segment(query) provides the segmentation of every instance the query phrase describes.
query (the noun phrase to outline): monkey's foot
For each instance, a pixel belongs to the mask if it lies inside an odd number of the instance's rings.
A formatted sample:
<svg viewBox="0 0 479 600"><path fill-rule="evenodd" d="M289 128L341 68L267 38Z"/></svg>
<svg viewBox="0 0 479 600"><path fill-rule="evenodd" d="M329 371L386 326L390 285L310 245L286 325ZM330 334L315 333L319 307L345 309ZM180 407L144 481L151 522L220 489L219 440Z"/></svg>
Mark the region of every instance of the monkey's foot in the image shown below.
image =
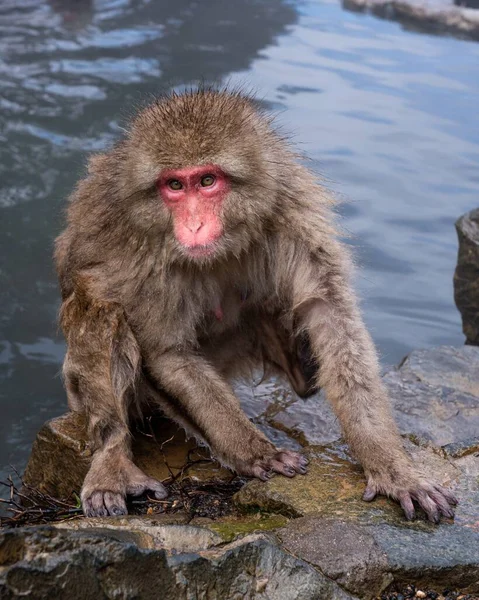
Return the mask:
<svg viewBox="0 0 479 600"><path fill-rule="evenodd" d="M148 491L152 492L156 499L164 499L167 495L167 491L163 484L157 480L146 475L128 459L125 458L113 465L108 461L93 463L91 468L85 479L81 494L82 505L85 516L90 517L118 516L127 514L126 495L138 496Z"/></svg>
<svg viewBox="0 0 479 600"><path fill-rule="evenodd" d="M415 503L424 510L429 520L434 523L439 523L441 515L448 518L454 518L454 506L459 502L451 491L436 483L413 474L406 483L393 482L388 478L374 475L368 478L368 483L363 498L367 502L371 501L379 494L384 494L398 501L403 509L407 520L415 519ZM404 480L400 475L399 479Z"/></svg>
<svg viewBox="0 0 479 600"><path fill-rule="evenodd" d="M307 470L308 459L300 454L289 450L279 450L273 447L271 451L260 457L255 458L250 461L240 461L243 463L235 469L240 473L247 476L257 477L265 482L276 473L289 477L294 477L297 473L306 474Z"/></svg>

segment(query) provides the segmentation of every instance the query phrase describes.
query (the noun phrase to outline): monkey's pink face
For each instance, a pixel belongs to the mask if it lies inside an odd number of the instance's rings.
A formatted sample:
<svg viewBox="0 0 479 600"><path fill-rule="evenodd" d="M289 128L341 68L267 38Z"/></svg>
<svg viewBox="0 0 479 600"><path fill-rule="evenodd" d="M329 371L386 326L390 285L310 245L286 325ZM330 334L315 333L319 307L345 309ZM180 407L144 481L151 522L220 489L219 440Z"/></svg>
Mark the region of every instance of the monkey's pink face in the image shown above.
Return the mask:
<svg viewBox="0 0 479 600"><path fill-rule="evenodd" d="M179 169L162 171L158 180L158 189L162 200L171 212L173 219L175 237L188 254L193 257L202 257L214 254L215 244L221 237L223 233L223 227L221 219L221 208L225 197L230 189L230 183L225 173L217 165L204 165Z"/></svg>

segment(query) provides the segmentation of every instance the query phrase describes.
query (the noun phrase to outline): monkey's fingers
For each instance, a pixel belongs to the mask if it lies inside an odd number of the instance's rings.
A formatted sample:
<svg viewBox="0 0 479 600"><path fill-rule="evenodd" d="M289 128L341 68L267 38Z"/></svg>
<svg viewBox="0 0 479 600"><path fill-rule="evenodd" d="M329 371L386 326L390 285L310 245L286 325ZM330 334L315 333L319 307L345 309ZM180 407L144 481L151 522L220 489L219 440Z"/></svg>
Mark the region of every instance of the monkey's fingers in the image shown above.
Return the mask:
<svg viewBox="0 0 479 600"><path fill-rule="evenodd" d="M305 457L296 452L285 450L280 450L270 457L255 461L251 469L253 475L266 482L274 473L282 474L287 477L294 477L297 473L306 474L308 461Z"/></svg>
<svg viewBox="0 0 479 600"><path fill-rule="evenodd" d="M102 490L98 490L93 492L90 496L85 497L82 502L83 510L86 517L96 517L117 516L127 514L125 499L120 493Z"/></svg>
<svg viewBox="0 0 479 600"><path fill-rule="evenodd" d="M309 462L307 458L300 454L289 450L282 450L273 458L286 466L295 473L306 474L307 471L306 466Z"/></svg>
<svg viewBox="0 0 479 600"><path fill-rule="evenodd" d="M127 493L134 496L139 496L148 491L152 492L156 499L160 500L166 498L168 494L167 490L162 483L155 479L142 474L143 475L127 485Z"/></svg>
<svg viewBox="0 0 479 600"><path fill-rule="evenodd" d="M401 506L405 514L407 520L410 521L414 519L416 515L415 512L413 501L410 494L408 492L404 492L398 495L398 499Z"/></svg>
<svg viewBox="0 0 479 600"><path fill-rule="evenodd" d="M259 464L255 464L252 469L252 475L257 478L263 481L267 481L274 475L273 471L269 470L269 466L263 463Z"/></svg>
<svg viewBox="0 0 479 600"><path fill-rule="evenodd" d="M104 504L108 511L111 516L115 516L126 515L128 511L127 510L125 499L120 493L106 492L104 495Z"/></svg>
<svg viewBox="0 0 479 600"><path fill-rule="evenodd" d="M428 518L428 520L436 524L440 523L440 512L438 507L434 501L430 497L424 489L420 489L417 491L412 493L413 497L426 514Z"/></svg>
<svg viewBox="0 0 479 600"><path fill-rule="evenodd" d="M378 493L378 491L374 483L370 482L369 482L363 495L363 500L367 502L372 502L370 501L374 500Z"/></svg>
<svg viewBox="0 0 479 600"><path fill-rule="evenodd" d="M287 477L293 477L296 475L296 471L293 467L278 460L273 459L270 463L270 467L273 472L281 474Z"/></svg>
<svg viewBox="0 0 479 600"><path fill-rule="evenodd" d="M431 517L439 519L441 514L448 518L454 518L454 510L450 504L457 504L457 500L453 494L440 486L436 484L429 484L424 486L424 489L417 493L417 501L426 512L431 521ZM427 507L432 504L435 507L432 509L431 516L422 503L423 499ZM448 499L448 496L452 501L451 503Z"/></svg>
<svg viewBox="0 0 479 600"><path fill-rule="evenodd" d="M435 490L435 492L439 492L446 500L449 504L454 506L458 504L459 502L458 498L455 495L455 494L448 489L438 484L432 484L432 485Z"/></svg>

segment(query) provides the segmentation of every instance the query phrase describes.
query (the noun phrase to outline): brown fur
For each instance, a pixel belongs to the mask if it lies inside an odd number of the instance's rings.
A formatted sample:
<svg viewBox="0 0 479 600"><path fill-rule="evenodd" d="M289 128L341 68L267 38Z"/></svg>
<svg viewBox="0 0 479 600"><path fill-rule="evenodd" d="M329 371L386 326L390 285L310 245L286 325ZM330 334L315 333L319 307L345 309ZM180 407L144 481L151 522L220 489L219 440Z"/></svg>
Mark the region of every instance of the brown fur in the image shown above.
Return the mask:
<svg viewBox="0 0 479 600"><path fill-rule="evenodd" d="M385 493L400 501L409 519L414 515L412 500L416 500L436 522L441 514L452 516L453 496L418 473L403 449L380 377L374 347L361 319L349 281L350 260L335 231L331 199L250 100L236 93L201 90L160 99L137 116L125 138L108 153L91 158L87 177L80 182L69 203L67 230L58 238L56 256L63 297L61 320L69 346L64 370L71 409L87 412L95 455L82 492L85 513L91 515L124 513L126 494L152 489L161 497L166 491L132 465L129 444L129 419L147 397L209 446L216 457L240 473L266 478L274 471L290 476L305 472L305 460L296 453L278 451L245 416L225 377L254 357L274 362L286 372L296 390L304 395L317 385L325 388L353 452L363 465L368 482L365 499L372 499L376 493ZM215 256L193 261L174 237L171 214L155 188L160 171L210 163L218 164L231 179L231 190L224 203L221 217L225 233L216 244ZM214 316L220 307L224 318Z"/></svg>

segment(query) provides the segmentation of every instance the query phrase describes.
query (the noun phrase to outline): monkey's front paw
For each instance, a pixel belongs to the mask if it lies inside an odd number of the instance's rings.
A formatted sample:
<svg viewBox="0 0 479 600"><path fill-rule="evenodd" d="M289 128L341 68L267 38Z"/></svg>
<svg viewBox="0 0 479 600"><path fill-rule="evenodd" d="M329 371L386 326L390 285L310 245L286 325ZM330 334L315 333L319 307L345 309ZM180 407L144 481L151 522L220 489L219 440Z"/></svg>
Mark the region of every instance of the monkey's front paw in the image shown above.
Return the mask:
<svg viewBox="0 0 479 600"><path fill-rule="evenodd" d="M411 520L415 518L415 504L422 508L430 521L437 524L440 521L441 515L448 518L454 518L454 506L459 502L454 494L446 488L436 483L413 475L410 480L402 485L394 483L390 481L382 481L380 477L375 477L369 476L368 483L363 498L366 501L371 501L379 494L384 494L398 501L403 509L407 520Z"/></svg>
<svg viewBox="0 0 479 600"><path fill-rule="evenodd" d="M162 499L167 496L167 491L163 484L155 479L148 476L128 460L119 470L107 472L107 464L93 467L87 475L81 494L82 505L85 516L90 517L118 516L127 514L126 495L138 496L146 492L152 492L155 498Z"/></svg>
<svg viewBox="0 0 479 600"><path fill-rule="evenodd" d="M287 450L275 450L272 455L263 457L253 460L245 474L251 475L260 479L266 482L275 472L289 477L294 477L297 473L306 474L307 470L306 467L309 461L299 453Z"/></svg>

